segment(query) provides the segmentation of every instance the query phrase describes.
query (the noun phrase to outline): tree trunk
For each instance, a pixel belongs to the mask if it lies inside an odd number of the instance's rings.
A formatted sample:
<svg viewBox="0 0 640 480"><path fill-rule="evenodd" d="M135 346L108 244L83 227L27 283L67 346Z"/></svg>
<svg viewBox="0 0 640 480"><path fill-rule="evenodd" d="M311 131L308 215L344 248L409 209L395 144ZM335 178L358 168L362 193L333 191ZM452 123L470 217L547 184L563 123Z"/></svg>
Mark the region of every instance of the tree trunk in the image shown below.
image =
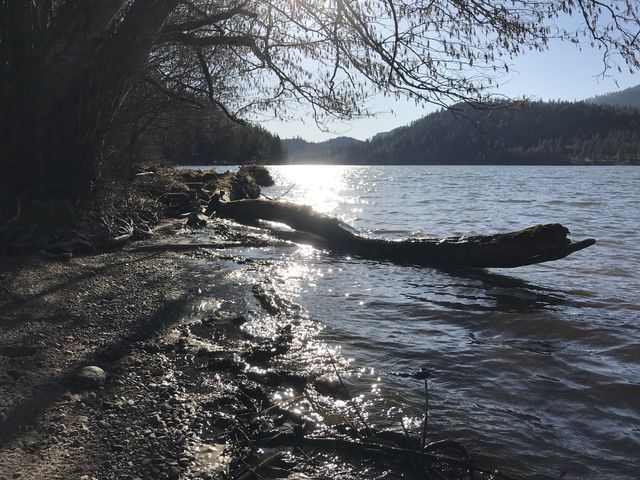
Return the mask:
<svg viewBox="0 0 640 480"><path fill-rule="evenodd" d="M35 189L32 194L47 197L53 196L79 201L88 199L95 188L106 135L125 97L142 72L156 36L178 0L136 0L128 8L125 0L69 0L61 6L45 33L27 43L33 45L27 67L15 72L19 76L10 82L9 89L24 85L17 94L2 123L2 135L7 141L7 176L13 178L18 192L26 186Z"/></svg>
<svg viewBox="0 0 640 480"><path fill-rule="evenodd" d="M316 212L309 207L282 202L258 200L242 200L221 203L214 207L219 216L244 221L251 221L259 219L284 223L295 229L311 234L305 241L342 253L351 254L370 259L385 260L416 265L443 266L460 266L482 268L510 268L556 260L594 244L594 238L572 243L567 237L569 230L560 224L539 225L511 233L482 236L456 237L441 239L410 239L399 241L361 237L339 221Z"/></svg>

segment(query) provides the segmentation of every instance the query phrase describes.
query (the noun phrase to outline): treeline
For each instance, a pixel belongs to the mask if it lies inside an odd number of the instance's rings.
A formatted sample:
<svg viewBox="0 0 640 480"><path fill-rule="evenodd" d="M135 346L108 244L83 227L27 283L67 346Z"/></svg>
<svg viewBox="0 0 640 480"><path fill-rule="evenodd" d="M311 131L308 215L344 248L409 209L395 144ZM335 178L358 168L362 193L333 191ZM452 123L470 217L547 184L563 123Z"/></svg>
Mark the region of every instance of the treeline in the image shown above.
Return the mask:
<svg viewBox="0 0 640 480"><path fill-rule="evenodd" d="M286 150L287 163L332 163L333 159L339 161L343 159L344 152L351 146L362 143L361 141L350 137L339 137L321 142L308 142L299 137L289 139L285 139L282 141Z"/></svg>
<svg viewBox="0 0 640 480"><path fill-rule="evenodd" d="M135 161L154 164L198 165L211 165L215 164L232 165L251 163L280 163L284 157L284 150L279 137L256 125L248 123L238 123L231 120L221 111L203 101L191 103L175 101L164 104L147 117L147 123L141 125L139 133L130 129L128 145L122 146L119 151L130 150L129 154ZM133 112L139 112L139 106L134 106ZM125 128L119 128L121 133Z"/></svg>
<svg viewBox="0 0 640 480"><path fill-rule="evenodd" d="M152 140L157 140L155 152L164 162L180 165L236 165L250 163L281 163L284 157L284 150L279 137L257 125L235 123L220 114L203 114L203 112L194 112L188 118L179 117L172 122L175 127L159 129L151 136ZM147 145L147 152L154 150L153 143ZM181 124L175 120L184 120Z"/></svg>
<svg viewBox="0 0 640 480"><path fill-rule="evenodd" d="M638 85L620 91L608 93L604 95L596 96L586 100L587 102L602 105L627 106L640 108L640 85Z"/></svg>
<svg viewBox="0 0 640 480"><path fill-rule="evenodd" d="M503 108L479 109L469 105L459 105L455 111L439 111L384 135L379 135L366 142L354 143L334 152L330 161L335 163L380 164L640 164L640 109L591 104L583 102L533 102L519 109ZM493 107L506 107L496 103Z"/></svg>

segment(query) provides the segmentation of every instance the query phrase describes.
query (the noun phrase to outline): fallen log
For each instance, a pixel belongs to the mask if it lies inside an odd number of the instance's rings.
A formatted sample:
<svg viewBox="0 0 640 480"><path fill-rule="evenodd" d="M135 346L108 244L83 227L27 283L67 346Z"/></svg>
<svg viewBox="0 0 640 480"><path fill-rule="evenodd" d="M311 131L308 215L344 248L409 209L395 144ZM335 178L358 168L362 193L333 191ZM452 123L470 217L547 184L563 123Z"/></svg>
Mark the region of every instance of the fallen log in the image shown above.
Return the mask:
<svg viewBox="0 0 640 480"><path fill-rule="evenodd" d="M335 251L369 259L384 260L415 265L434 266L460 266L480 268L510 268L557 260L594 244L596 239L589 239L573 242L568 238L569 230L560 224L537 225L515 232L482 236L463 236L459 237L393 240L363 237L338 220L319 213L308 207L285 202L264 200L240 200L220 203L210 206L218 216L244 222L263 220L283 223L296 230L307 233L306 242Z"/></svg>

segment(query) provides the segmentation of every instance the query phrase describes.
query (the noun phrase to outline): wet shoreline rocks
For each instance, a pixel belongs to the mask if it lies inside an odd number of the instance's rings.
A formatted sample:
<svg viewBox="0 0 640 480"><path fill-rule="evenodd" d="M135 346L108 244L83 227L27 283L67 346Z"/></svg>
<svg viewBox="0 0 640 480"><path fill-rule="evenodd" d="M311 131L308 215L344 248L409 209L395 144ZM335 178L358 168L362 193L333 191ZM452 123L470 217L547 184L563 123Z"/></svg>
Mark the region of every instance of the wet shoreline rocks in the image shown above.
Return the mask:
<svg viewBox="0 0 640 480"><path fill-rule="evenodd" d="M274 184L266 167L255 165L248 165L235 172L229 171L221 173L191 169L152 166L140 171L131 178L121 179L122 185L113 185L91 205L85 208L76 208L52 199L46 204L30 203L28 198L18 204L18 215L6 223L2 219L3 229L0 241L0 255L37 254L44 258L55 261L65 261L77 255L86 255L121 248L133 241L157 238L159 232L167 221L173 219L182 220L187 228L200 229L206 227L207 217L213 214L215 202L253 198L258 198L261 192L260 187Z"/></svg>

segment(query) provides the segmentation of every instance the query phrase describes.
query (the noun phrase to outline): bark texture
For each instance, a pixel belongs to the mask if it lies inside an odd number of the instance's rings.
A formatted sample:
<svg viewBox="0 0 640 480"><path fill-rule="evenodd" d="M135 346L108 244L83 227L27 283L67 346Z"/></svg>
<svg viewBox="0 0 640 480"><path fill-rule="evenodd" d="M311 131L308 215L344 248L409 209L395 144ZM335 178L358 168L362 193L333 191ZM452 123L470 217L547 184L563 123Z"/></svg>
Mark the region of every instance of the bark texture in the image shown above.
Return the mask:
<svg viewBox="0 0 640 480"><path fill-rule="evenodd" d="M284 202L260 200L242 200L219 203L215 208L216 213L222 217L243 221L267 220L286 224L292 228L311 235L296 236L296 240L310 243L342 253L356 255L364 258L427 266L460 266L480 268L510 268L557 260L594 244L596 239L589 239L573 242L568 238L569 230L560 224L537 225L515 232L482 236L418 239L408 239L399 241L362 237L337 220L319 213L308 207Z"/></svg>

